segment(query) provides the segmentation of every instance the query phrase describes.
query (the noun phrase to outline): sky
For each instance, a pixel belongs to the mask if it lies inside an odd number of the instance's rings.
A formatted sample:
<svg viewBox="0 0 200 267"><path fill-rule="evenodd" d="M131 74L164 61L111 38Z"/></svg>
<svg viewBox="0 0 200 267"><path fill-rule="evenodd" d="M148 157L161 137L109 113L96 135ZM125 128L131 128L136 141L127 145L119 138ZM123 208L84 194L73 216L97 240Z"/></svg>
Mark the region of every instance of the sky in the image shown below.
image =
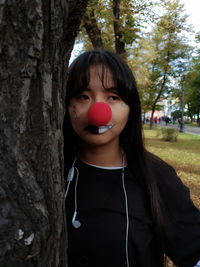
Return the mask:
<svg viewBox="0 0 200 267"><path fill-rule="evenodd" d="M187 14L190 15L188 19L188 22L194 25L194 28L195 32L200 32L200 0L181 0L181 2L185 5L185 9Z"/></svg>

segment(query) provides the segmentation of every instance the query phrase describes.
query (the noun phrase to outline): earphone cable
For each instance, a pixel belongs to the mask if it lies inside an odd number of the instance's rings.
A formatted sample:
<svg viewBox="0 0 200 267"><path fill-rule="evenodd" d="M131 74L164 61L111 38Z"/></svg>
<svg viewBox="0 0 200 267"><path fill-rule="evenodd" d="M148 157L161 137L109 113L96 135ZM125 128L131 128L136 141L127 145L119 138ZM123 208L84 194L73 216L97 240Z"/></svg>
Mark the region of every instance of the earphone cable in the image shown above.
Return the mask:
<svg viewBox="0 0 200 267"><path fill-rule="evenodd" d="M68 181L67 187L64 197L65 200L68 193L70 184L70 182L72 181Z"/></svg>
<svg viewBox="0 0 200 267"><path fill-rule="evenodd" d="M79 172L76 166L75 168L77 173L76 176L75 189L75 211L77 214L77 187L79 175Z"/></svg>
<svg viewBox="0 0 200 267"><path fill-rule="evenodd" d="M73 180L73 172L71 172L70 178L71 179L67 179L68 184L67 182L67 188L64 195L63 206L64 211L63 212L64 217L63 220L64 218L63 222L64 226L63 224L63 230L66 235L67 231L67 227L66 214L66 197L68 193L71 181ZM74 165L76 161L76 156L73 162L72 167L73 169L74 167ZM68 173L68 178L69 178L69 174ZM63 251L65 251L64 249Z"/></svg>
<svg viewBox="0 0 200 267"><path fill-rule="evenodd" d="M122 150L122 182L124 194L125 200L126 217L126 257L127 267L129 267L129 262L128 247L128 242L129 226L129 222L128 207L128 202L127 195L125 187L124 170L124 154Z"/></svg>
<svg viewBox="0 0 200 267"><path fill-rule="evenodd" d="M68 174L67 181L68 182L66 192L65 193L64 198L65 200L68 193L71 181L73 180L74 174L74 169L78 170L76 167L74 168L74 165L76 161L77 156L76 158L75 156L75 158L72 165L71 169L70 169Z"/></svg>

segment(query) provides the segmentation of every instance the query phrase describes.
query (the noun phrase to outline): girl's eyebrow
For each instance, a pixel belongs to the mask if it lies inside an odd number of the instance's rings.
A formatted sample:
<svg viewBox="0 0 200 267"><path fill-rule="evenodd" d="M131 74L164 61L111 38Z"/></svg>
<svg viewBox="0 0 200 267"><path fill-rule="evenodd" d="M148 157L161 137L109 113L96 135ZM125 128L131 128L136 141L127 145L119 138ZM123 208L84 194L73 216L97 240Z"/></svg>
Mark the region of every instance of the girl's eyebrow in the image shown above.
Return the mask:
<svg viewBox="0 0 200 267"><path fill-rule="evenodd" d="M114 93L118 93L118 91L116 87L108 87L110 88L105 88L106 91Z"/></svg>
<svg viewBox="0 0 200 267"><path fill-rule="evenodd" d="M106 88L107 87L104 88L105 90L106 91L114 93L118 93L118 91L116 87L110 87ZM86 91L91 91L91 88L89 87L87 87L83 90Z"/></svg>

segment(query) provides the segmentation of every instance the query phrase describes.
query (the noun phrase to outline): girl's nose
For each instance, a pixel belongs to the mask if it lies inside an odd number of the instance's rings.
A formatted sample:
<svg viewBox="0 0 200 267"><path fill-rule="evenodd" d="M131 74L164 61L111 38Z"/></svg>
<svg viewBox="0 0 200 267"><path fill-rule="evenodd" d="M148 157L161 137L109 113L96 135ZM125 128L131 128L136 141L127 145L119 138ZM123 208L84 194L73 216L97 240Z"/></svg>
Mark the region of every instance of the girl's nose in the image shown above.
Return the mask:
<svg viewBox="0 0 200 267"><path fill-rule="evenodd" d="M107 103L103 102L97 102L92 105L91 106L88 111L88 119L89 123L95 126L102 126L107 124L110 120L112 116L112 111L110 107Z"/></svg>

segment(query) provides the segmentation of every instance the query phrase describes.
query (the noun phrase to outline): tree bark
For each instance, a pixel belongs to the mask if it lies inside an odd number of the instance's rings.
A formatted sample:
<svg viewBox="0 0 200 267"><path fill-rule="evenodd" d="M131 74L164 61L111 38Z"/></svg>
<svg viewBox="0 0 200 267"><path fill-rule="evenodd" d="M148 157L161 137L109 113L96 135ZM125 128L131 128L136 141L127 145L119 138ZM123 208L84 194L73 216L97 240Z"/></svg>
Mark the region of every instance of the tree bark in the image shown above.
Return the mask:
<svg viewBox="0 0 200 267"><path fill-rule="evenodd" d="M97 21L95 17L95 14L93 9L85 13L83 20L84 26L91 42L93 46L93 48L98 50L99 49L104 49L102 40L101 35L101 31L98 26Z"/></svg>
<svg viewBox="0 0 200 267"><path fill-rule="evenodd" d="M158 94L153 103L151 112L150 125L150 129L152 129L154 120L154 113L156 109L156 105L160 98L162 93L163 93L163 92L166 82L167 68L166 68L163 78L163 80L160 91L159 90Z"/></svg>
<svg viewBox="0 0 200 267"><path fill-rule="evenodd" d="M121 34L119 19L120 19L120 1L122 0L113 0L113 9L114 21L114 25L115 43L115 47L116 53L117 53L121 55L125 54L125 43L121 40L122 36L122 32Z"/></svg>
<svg viewBox="0 0 200 267"><path fill-rule="evenodd" d="M63 139L62 128L64 113L64 102L68 63L81 20L88 2L84 0L28 0L0 1L0 131L0 267L27 267L31 266L52 267L62 267L67 266L67 258L66 254L67 238L64 220L65 216L64 205L63 148Z"/></svg>
<svg viewBox="0 0 200 267"><path fill-rule="evenodd" d="M153 103L151 112L150 125L150 129L152 129L153 125L154 112L155 112L157 102L159 101L162 94L165 86L166 84L168 70L169 66L170 58L170 51L167 51L167 57L166 66L165 66L163 78L160 90L159 90L158 94Z"/></svg>

